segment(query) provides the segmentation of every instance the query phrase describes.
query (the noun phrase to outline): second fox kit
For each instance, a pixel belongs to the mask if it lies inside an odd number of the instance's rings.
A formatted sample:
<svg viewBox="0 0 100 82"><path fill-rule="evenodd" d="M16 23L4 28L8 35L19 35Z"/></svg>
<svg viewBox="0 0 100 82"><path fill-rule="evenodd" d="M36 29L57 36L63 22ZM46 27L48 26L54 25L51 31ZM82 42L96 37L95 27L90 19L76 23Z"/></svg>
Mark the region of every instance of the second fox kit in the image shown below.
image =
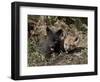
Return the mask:
<svg viewBox="0 0 100 82"><path fill-rule="evenodd" d="M79 37L71 33L69 33L65 35L64 42L64 48L66 53L69 53L67 52L76 48L79 42Z"/></svg>

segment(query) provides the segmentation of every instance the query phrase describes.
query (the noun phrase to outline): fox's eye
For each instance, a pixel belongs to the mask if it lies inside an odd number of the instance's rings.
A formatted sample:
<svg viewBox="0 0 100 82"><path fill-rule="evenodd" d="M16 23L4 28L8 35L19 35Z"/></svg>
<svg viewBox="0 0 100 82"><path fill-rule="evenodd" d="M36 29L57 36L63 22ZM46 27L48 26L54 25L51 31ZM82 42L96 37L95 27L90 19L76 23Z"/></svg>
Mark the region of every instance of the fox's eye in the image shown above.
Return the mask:
<svg viewBox="0 0 100 82"><path fill-rule="evenodd" d="M56 43L58 42L58 39L53 39L53 42Z"/></svg>
<svg viewBox="0 0 100 82"><path fill-rule="evenodd" d="M74 41L74 42L78 40L78 37L76 37Z"/></svg>
<svg viewBox="0 0 100 82"><path fill-rule="evenodd" d="M54 41L58 42L60 40L57 39Z"/></svg>
<svg viewBox="0 0 100 82"><path fill-rule="evenodd" d="M57 42L59 41L54 41L55 44L59 43Z"/></svg>

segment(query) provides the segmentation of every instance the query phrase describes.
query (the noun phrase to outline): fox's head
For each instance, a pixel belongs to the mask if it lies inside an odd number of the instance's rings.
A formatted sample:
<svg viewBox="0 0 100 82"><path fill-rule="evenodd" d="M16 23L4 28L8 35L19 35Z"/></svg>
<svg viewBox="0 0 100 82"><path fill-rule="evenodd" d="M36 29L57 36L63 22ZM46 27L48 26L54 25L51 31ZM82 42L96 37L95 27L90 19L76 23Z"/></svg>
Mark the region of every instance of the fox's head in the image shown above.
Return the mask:
<svg viewBox="0 0 100 82"><path fill-rule="evenodd" d="M79 42L79 37L74 35L74 36L69 34L65 36L64 41L64 48L67 53L69 50L72 50L76 48Z"/></svg>
<svg viewBox="0 0 100 82"><path fill-rule="evenodd" d="M56 52L59 52L60 50L60 44L61 38L63 31L61 29L55 32L50 29L47 27L46 29L48 41L49 50Z"/></svg>

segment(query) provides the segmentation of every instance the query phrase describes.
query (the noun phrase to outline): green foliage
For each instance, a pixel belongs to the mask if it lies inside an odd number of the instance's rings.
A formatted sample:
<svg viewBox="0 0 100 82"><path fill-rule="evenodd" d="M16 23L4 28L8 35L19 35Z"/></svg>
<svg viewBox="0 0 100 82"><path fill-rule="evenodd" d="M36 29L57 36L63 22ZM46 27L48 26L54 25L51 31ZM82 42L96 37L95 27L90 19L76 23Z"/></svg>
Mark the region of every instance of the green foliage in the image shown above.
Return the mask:
<svg viewBox="0 0 100 82"><path fill-rule="evenodd" d="M29 39L28 44L28 66L33 66L42 65L42 64L45 60L45 56L42 54L37 51L39 51L38 48L37 44L33 42L32 43ZM42 63L41 64L41 62L42 62Z"/></svg>

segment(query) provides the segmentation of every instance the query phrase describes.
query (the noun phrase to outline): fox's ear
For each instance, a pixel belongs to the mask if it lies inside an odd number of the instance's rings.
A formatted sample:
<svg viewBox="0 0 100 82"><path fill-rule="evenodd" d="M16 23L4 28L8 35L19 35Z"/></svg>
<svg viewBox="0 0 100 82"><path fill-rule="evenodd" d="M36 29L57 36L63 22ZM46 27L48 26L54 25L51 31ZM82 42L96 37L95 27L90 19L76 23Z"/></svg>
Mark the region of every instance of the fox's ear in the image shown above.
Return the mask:
<svg viewBox="0 0 100 82"><path fill-rule="evenodd" d="M47 27L46 29L47 35L52 35L53 32L51 31L52 30Z"/></svg>
<svg viewBox="0 0 100 82"><path fill-rule="evenodd" d="M63 35L63 31L61 29L57 31L56 34L59 36Z"/></svg>

